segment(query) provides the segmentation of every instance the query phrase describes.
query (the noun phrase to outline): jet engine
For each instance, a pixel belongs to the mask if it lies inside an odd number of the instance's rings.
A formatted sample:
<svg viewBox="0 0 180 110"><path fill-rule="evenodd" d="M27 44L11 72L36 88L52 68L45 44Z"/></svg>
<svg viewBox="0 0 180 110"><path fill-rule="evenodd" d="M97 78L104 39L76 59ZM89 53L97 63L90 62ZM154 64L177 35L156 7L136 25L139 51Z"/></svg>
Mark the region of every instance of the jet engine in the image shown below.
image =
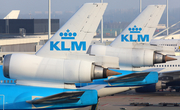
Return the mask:
<svg viewBox="0 0 180 110"><path fill-rule="evenodd" d="M168 87L165 82L159 81L155 84L148 85L135 89L136 92L141 93L153 92L157 92L155 91L162 89L166 89Z"/></svg>
<svg viewBox="0 0 180 110"><path fill-rule="evenodd" d="M91 55L96 55L107 56L111 56L118 57L119 59L119 65L128 66L138 67L143 66L153 66L154 64L161 63L165 63L166 61L175 60L177 60L176 59L169 57L165 55L163 55L154 51L150 49L145 49L131 48L117 48L109 46L97 45L91 45L89 48L87 53Z"/></svg>
<svg viewBox="0 0 180 110"><path fill-rule="evenodd" d="M45 81L50 81L52 82L61 81L65 83L83 83L90 82L94 79L105 78L114 74L118 74L116 72L109 70L100 66L94 65L93 62L81 60L60 59L51 58L47 58L34 55L22 54L10 54L5 56L3 64L3 72L5 77L20 80L26 80Z"/></svg>

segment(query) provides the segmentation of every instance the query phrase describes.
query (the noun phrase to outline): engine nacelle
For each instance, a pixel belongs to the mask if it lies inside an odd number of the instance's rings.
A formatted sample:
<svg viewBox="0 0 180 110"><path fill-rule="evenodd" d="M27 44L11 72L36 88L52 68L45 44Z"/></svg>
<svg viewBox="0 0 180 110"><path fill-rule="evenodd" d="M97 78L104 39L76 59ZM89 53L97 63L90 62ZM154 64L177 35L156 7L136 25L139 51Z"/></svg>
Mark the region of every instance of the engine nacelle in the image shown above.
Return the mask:
<svg viewBox="0 0 180 110"><path fill-rule="evenodd" d="M161 81L159 81L155 84L148 85L135 89L136 92L143 93L152 92L156 92L158 90L162 89L166 89L167 87L166 83Z"/></svg>
<svg viewBox="0 0 180 110"><path fill-rule="evenodd" d="M118 57L119 59L119 65L128 66L138 67L141 66L151 66L158 63L162 63L166 62L167 56L161 54L149 49L143 49L131 48L133 49L125 48L117 48L109 46L97 45L91 45L89 48L87 53L93 55L110 56Z"/></svg>
<svg viewBox="0 0 180 110"><path fill-rule="evenodd" d="M48 58L40 57L35 55L21 54L10 54L5 56L3 64L3 69L4 75L6 78L10 78L20 80L26 80L45 81L57 82L72 83L83 83L90 82L94 79L102 78L106 78L109 73L108 73L107 69L91 64L93 63L89 61L79 60L72 60L60 59Z"/></svg>

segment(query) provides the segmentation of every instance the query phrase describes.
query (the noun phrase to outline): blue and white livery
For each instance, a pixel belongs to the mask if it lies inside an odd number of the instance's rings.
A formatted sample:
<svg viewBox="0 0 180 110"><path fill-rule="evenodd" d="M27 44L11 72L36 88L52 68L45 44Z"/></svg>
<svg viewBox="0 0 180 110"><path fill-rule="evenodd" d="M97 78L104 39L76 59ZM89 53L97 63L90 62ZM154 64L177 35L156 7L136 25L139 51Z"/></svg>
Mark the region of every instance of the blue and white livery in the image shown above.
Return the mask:
<svg viewBox="0 0 180 110"><path fill-rule="evenodd" d="M86 3L75 13L65 25L61 27L45 45L34 55L23 54L19 53L6 55L3 62L3 71L0 72L7 78L16 80L16 83L10 84L4 83L0 84L1 91L0 92L0 109L7 110L18 109L52 109L71 108L82 107L97 104L98 100L98 94L96 90L76 89L75 83L86 83L90 82L95 79L103 78L113 74L113 71L109 70L104 67L95 65L96 61L98 63L103 60L91 60L94 59L99 59L94 56L89 60L89 55L84 55L86 51L86 46L90 46L89 45L94 34L105 10L107 6L107 3ZM95 72L100 69L102 72ZM85 56L83 58L80 56Z"/></svg>

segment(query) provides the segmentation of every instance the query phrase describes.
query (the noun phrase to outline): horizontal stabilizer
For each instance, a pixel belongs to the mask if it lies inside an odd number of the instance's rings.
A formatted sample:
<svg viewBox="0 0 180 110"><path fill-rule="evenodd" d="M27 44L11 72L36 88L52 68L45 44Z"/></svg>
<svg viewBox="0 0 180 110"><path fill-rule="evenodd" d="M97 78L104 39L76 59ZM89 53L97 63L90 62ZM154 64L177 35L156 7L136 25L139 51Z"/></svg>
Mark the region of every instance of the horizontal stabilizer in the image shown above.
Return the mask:
<svg viewBox="0 0 180 110"><path fill-rule="evenodd" d="M78 97L81 97L83 95L84 91L73 91L69 92L65 92L49 96L38 99L33 100L29 101L25 101L28 103L33 104L48 104L63 103L73 103L78 102L80 98Z"/></svg>
<svg viewBox="0 0 180 110"><path fill-rule="evenodd" d="M145 79L145 77L150 73L148 72L141 72L139 73L134 73L122 76L114 78L107 80L106 81L106 82L113 83L119 83L130 82L141 81Z"/></svg>

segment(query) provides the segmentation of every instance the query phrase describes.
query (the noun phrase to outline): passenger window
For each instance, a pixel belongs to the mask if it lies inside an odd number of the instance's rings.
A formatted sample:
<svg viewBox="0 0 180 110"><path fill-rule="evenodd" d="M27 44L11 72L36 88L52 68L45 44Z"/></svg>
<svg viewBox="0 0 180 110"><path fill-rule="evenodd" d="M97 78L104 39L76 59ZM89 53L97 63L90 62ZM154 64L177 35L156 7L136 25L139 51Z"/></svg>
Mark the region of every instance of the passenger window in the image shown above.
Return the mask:
<svg viewBox="0 0 180 110"><path fill-rule="evenodd" d="M9 83L9 80L7 80L7 83Z"/></svg>
<svg viewBox="0 0 180 110"><path fill-rule="evenodd" d="M162 66L163 68L163 65Z"/></svg>
<svg viewBox="0 0 180 110"><path fill-rule="evenodd" d="M3 80L1 80L1 83L3 83Z"/></svg>
<svg viewBox="0 0 180 110"><path fill-rule="evenodd" d="M158 66L161 67L161 65Z"/></svg>
<svg viewBox="0 0 180 110"><path fill-rule="evenodd" d="M6 83L6 80L4 80L4 83Z"/></svg>
<svg viewBox="0 0 180 110"><path fill-rule="evenodd" d="M171 68L171 65L170 66Z"/></svg>
<svg viewBox="0 0 180 110"><path fill-rule="evenodd" d="M177 67L177 65L174 66Z"/></svg>
<svg viewBox="0 0 180 110"><path fill-rule="evenodd" d="M169 67L169 65L166 66Z"/></svg>
<svg viewBox="0 0 180 110"><path fill-rule="evenodd" d="M167 66L165 65L164 65L165 67Z"/></svg>

